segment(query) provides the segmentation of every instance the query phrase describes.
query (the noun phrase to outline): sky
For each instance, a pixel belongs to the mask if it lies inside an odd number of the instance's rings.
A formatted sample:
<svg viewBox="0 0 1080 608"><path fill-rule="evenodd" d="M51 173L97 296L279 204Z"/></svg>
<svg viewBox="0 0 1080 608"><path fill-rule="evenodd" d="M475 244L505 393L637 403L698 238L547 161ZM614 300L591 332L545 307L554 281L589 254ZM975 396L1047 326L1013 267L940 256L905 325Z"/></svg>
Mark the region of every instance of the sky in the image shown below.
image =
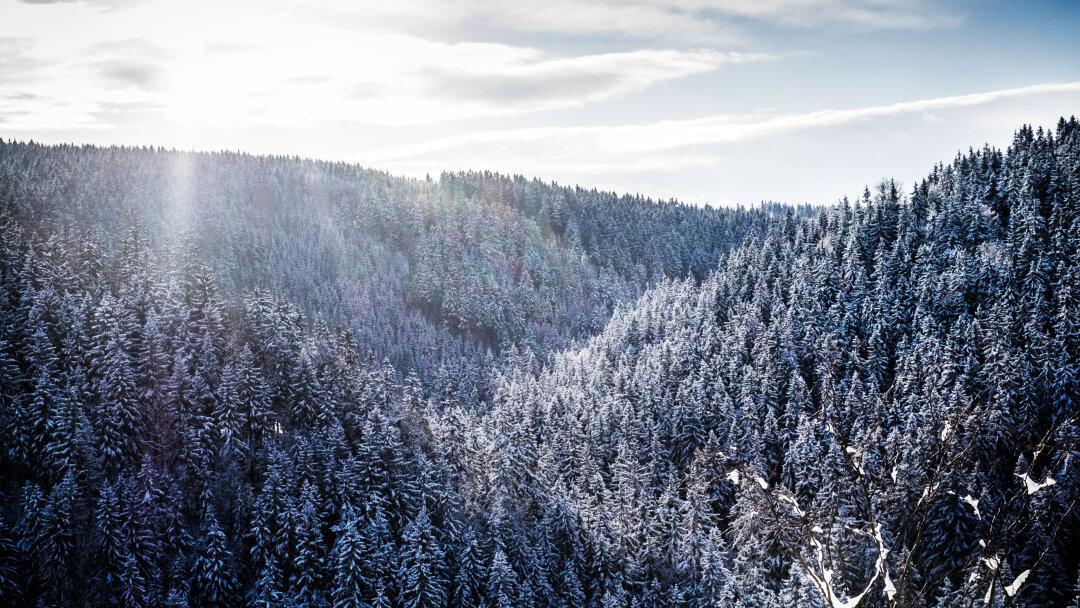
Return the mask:
<svg viewBox="0 0 1080 608"><path fill-rule="evenodd" d="M925 0L321 0L0 0L0 138L53 143L149 145L198 150L235 150L346 161L419 178L449 170L486 170L698 204L832 203L889 177L909 188L936 164L985 143L1004 148L1021 123L1052 127L1059 117L1080 113L1080 3L1069 1Z"/></svg>

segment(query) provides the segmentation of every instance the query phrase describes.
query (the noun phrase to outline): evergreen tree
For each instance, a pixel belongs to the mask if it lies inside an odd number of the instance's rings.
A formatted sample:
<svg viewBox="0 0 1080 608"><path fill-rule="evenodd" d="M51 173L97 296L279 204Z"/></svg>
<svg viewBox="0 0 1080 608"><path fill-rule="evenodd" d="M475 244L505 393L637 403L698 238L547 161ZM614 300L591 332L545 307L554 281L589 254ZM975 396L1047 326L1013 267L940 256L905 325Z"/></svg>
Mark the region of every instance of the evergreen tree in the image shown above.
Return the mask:
<svg viewBox="0 0 1080 608"><path fill-rule="evenodd" d="M364 570L365 558L364 538L359 528L359 519L350 511L338 530L339 536L334 548L334 577L331 595L333 608L366 608L370 605L364 592L373 586L368 573Z"/></svg>
<svg viewBox="0 0 1080 608"><path fill-rule="evenodd" d="M227 546L227 540L217 521L212 507L208 507L203 514L197 555L194 562L192 573L192 596L200 605L223 608L235 605L238 586L233 569L233 557Z"/></svg>
<svg viewBox="0 0 1080 608"><path fill-rule="evenodd" d="M445 567L442 548L434 536L430 519L426 507L421 507L419 512L403 531L402 584L402 603L407 608L433 608L445 605L447 598L447 583L444 573Z"/></svg>

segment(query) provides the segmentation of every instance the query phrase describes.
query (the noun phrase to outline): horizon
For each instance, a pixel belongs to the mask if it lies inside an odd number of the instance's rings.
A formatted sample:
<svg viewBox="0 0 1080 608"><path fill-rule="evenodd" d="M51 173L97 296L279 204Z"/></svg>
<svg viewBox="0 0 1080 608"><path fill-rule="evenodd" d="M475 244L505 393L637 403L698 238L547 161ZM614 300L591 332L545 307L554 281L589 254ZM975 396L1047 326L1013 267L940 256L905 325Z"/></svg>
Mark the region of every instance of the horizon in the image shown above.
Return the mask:
<svg viewBox="0 0 1080 608"><path fill-rule="evenodd" d="M795 208L806 206L815 208L828 207L848 201L859 201L860 191L840 195L836 200L820 202L793 202L782 200L766 200L717 204L707 201L689 201L674 197L657 197L646 193L593 186L577 183L565 183L542 177L480 169L442 170L436 174L414 175L362 164L356 161L285 154L253 152L241 149L205 149L168 147L150 144L106 144L70 142L57 142L53 143L0 137L0 143L62 147L66 146L102 149L115 149L161 153L205 155L225 154L285 160L342 165L353 167L359 170L382 173L396 179L438 183L444 174L489 174L514 180L536 181L551 187L583 190L620 197L641 198L648 202L719 208L738 208L755 209L770 205L783 205ZM911 183L889 176L883 176L862 186L866 191L884 181L895 182L902 200L908 199L911 190L939 165L947 165L966 152L958 148L952 159L939 159L928 166L923 176L913 179ZM1075 119L1075 115L1062 116L1052 125L1024 124L1013 130L1013 138L1022 128L1028 128L1035 132L1053 133L1058 121ZM1005 153L1012 145L996 146L988 143L968 147L968 151L987 148Z"/></svg>

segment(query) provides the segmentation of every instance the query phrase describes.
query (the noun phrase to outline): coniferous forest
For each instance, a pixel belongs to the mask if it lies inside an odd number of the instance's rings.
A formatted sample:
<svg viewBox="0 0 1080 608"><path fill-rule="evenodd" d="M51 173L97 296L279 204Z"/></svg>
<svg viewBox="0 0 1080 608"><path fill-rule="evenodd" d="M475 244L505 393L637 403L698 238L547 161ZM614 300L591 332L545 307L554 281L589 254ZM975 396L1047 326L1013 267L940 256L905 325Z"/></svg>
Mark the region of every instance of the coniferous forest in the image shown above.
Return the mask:
<svg viewBox="0 0 1080 608"><path fill-rule="evenodd" d="M412 180L347 165L294 158L0 142L0 606L412 608L1077 607L1080 597L1080 123L1073 117L1048 130L1023 126L1007 149L970 149L911 186L888 180L830 206L697 207L480 172Z"/></svg>

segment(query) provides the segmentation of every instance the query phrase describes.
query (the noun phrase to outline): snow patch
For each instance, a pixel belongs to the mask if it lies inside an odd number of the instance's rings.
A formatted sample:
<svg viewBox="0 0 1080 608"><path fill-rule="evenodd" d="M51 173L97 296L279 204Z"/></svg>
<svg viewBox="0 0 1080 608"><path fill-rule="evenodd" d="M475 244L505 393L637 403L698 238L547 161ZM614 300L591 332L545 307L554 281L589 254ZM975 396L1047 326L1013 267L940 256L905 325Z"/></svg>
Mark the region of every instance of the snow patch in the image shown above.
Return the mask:
<svg viewBox="0 0 1080 608"><path fill-rule="evenodd" d="M975 515L981 519L981 515L979 509L979 500L974 498L969 494L963 497L962 500L972 507Z"/></svg>
<svg viewBox="0 0 1080 608"><path fill-rule="evenodd" d="M1027 493L1030 495L1035 493L1044 488L1051 486L1056 485L1056 481L1051 476L1047 476L1044 481L1040 482L1036 481L1026 473L1021 475L1017 475L1020 479L1024 481Z"/></svg>
<svg viewBox="0 0 1080 608"><path fill-rule="evenodd" d="M885 549L881 534L881 527L878 523L874 528L874 537L878 544L879 554L876 566L876 572L861 593L845 600L832 588L833 571L825 566L824 549L820 541L812 537L810 542L815 551L818 570L822 572L820 576L807 567L806 572L821 593L830 608L856 608L864 597L868 594L880 576L884 575L884 590L891 601L897 591L891 579L884 563L889 551ZM816 525L815 531L821 530Z"/></svg>
<svg viewBox="0 0 1080 608"><path fill-rule="evenodd" d="M801 509L795 497L787 494L779 494L779 500L786 502L791 505L796 514L801 517L805 517L806 513Z"/></svg>
<svg viewBox="0 0 1080 608"><path fill-rule="evenodd" d="M1017 576L1013 583L1005 588L1005 592L1007 596L1012 597L1016 595L1022 585L1026 580L1030 574L1030 570L1026 570Z"/></svg>
<svg viewBox="0 0 1080 608"><path fill-rule="evenodd" d="M887 571L886 571L884 575L884 592L890 602L893 600L897 592L896 588L893 583Z"/></svg>
<svg viewBox="0 0 1080 608"><path fill-rule="evenodd" d="M885 547L881 532L881 524L879 523L874 525L874 538L877 544L879 552L875 567L878 573L882 574L884 578L884 592L887 596L889 601L892 601L896 593L896 588L892 581L885 562L889 552Z"/></svg>

